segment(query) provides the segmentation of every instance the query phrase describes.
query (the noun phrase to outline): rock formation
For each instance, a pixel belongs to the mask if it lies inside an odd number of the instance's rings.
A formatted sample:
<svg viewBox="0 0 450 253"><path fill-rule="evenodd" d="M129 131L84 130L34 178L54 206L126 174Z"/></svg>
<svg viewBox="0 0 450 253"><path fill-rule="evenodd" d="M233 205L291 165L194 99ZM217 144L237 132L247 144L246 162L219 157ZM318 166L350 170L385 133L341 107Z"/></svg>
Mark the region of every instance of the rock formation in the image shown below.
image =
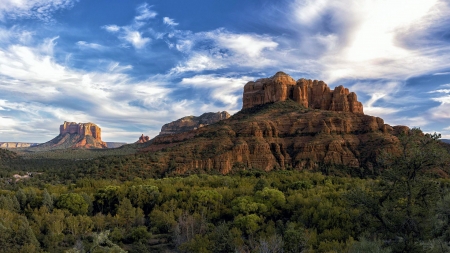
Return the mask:
<svg viewBox="0 0 450 253"><path fill-rule="evenodd" d="M60 133L57 137L47 142L31 148L33 150L39 151L40 150L64 149L69 148L107 148L107 144L101 140L101 128L93 123L86 123L64 122L64 124L60 125Z"/></svg>
<svg viewBox="0 0 450 253"><path fill-rule="evenodd" d="M350 91L346 88L339 86L332 90L323 81L300 79L296 81L288 75L282 72L278 72L273 77L260 79L254 82L249 82L244 86L243 99L243 109L251 108L255 106L272 102L284 101L290 99L294 100L301 105L307 108L336 111L342 111L363 114L363 107L361 102L357 101L357 97L355 93Z"/></svg>
<svg viewBox="0 0 450 253"><path fill-rule="evenodd" d="M162 126L159 136L174 134L185 132L197 129L217 122L229 118L230 114L225 111L214 113L213 112L205 113L198 117L194 116L187 116Z"/></svg>
<svg viewBox="0 0 450 253"><path fill-rule="evenodd" d="M26 148L35 146L39 144L40 143L31 143L13 142L0 142L0 148L14 149L15 148Z"/></svg>
<svg viewBox="0 0 450 253"><path fill-rule="evenodd" d="M135 143L145 143L149 141L150 139L150 137L149 136L145 136L142 134L139 138L139 140Z"/></svg>
<svg viewBox="0 0 450 253"><path fill-rule="evenodd" d="M362 104L358 102L356 94L341 86L331 91L324 82L301 79L297 81L280 71L275 76L247 83L243 95L243 109L252 108L252 110L243 110L221 124L216 124L191 131L168 135L161 134L153 139L150 145L141 150L145 152L159 152L159 161L150 168L158 168L165 173L187 173L191 171L218 171L224 174L236 169L256 168L266 170L291 168L296 169L321 169L339 166L349 171L372 170L382 152L394 153L398 151L399 140L396 136L410 132L407 126L388 126L381 118L364 115ZM181 129L184 122L192 122L185 118L162 127L166 133L176 133L175 129Z"/></svg>
<svg viewBox="0 0 450 253"><path fill-rule="evenodd" d="M96 140L102 142L101 137L101 129L95 124L88 122L90 123L86 123L66 122L65 120L64 124L60 125L60 135L65 135L66 133L73 134L77 134L81 136L91 136Z"/></svg>

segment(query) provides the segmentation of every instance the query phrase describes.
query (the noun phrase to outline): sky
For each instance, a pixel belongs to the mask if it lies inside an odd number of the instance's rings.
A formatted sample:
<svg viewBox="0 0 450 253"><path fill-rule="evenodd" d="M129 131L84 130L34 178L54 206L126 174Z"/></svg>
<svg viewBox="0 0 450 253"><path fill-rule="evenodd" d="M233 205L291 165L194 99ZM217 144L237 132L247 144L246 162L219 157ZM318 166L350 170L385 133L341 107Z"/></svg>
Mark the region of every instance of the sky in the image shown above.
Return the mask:
<svg viewBox="0 0 450 253"><path fill-rule="evenodd" d="M142 133L152 138L159 133L162 125L185 116L225 110L232 114L241 109L243 86L249 81L272 76L278 71L283 71L297 80L301 78L323 80L332 88L343 85L356 93L363 104L365 114L381 117L387 124L420 127L424 132L441 133L443 138L450 138L450 0L292 0L288 1L250 0L243 1L231 0L144 0L0 0L0 142L46 142L59 134L59 127L64 121L77 122L93 122L101 127L103 141L134 143Z"/></svg>

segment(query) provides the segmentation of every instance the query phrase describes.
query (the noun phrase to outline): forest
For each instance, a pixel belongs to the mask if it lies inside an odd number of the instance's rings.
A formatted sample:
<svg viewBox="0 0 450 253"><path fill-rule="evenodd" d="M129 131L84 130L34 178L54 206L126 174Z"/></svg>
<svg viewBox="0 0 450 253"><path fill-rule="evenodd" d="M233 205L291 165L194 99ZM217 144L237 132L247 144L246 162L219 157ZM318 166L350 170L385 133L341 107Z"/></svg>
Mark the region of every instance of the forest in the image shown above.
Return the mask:
<svg viewBox="0 0 450 253"><path fill-rule="evenodd" d="M166 173L169 168L158 167L145 169L140 166L142 160L158 160L158 153L150 153L122 156L114 155L77 161L60 159L23 159L10 151L0 150L0 248L2 252L348 252L450 252L450 181L448 177L450 171L448 146L440 142L438 135L422 134L418 129L412 129L409 135L400 136L400 152L381 154L376 169L371 173L345 173L339 168L326 167L316 171L291 169L266 171L250 168L239 168L226 175L196 171L181 175ZM33 168L36 173L28 179L14 180L11 176L16 173L23 174Z"/></svg>

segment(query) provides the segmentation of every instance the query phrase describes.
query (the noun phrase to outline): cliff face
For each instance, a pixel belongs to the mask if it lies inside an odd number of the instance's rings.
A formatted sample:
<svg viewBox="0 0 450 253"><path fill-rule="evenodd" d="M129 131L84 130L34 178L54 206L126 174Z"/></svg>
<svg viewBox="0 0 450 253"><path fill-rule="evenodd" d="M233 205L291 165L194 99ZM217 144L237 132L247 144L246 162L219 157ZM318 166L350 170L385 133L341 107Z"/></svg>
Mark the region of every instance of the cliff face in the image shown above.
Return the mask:
<svg viewBox="0 0 450 253"><path fill-rule="evenodd" d="M92 136L95 140L102 141L101 138L101 130L96 124L90 123L84 123L68 122L64 122L64 124L60 125L60 135L63 135L67 133L72 134L77 134L81 136Z"/></svg>
<svg viewBox="0 0 450 253"><path fill-rule="evenodd" d="M198 117L194 116L187 116L162 126L159 136L174 134L191 131L217 122L229 118L230 114L225 111L214 113L213 112L205 113Z"/></svg>
<svg viewBox="0 0 450 253"><path fill-rule="evenodd" d="M363 114L363 106L357 99L357 95L341 85L332 90L323 81L300 79L296 81L288 75L282 72L278 72L273 77L260 79L254 82L249 82L244 86L243 99L243 109L251 108L255 106L272 102L284 101L290 99L294 100L301 105L307 108L336 111L342 111Z"/></svg>
<svg viewBox="0 0 450 253"><path fill-rule="evenodd" d="M408 130L405 126L392 127L384 123L383 119L363 114L341 111L328 111L305 108L292 100L259 106L245 110L220 123L188 132L154 138L152 144L143 150L152 152L166 150L171 150L162 154L160 164L172 164L173 173L183 173L194 170L218 171L224 174L228 173L234 169L245 168L256 168L268 171L276 168L318 169L331 165L343 166L349 168L372 168L381 152L396 152L398 143L397 135Z"/></svg>
<svg viewBox="0 0 450 253"><path fill-rule="evenodd" d="M107 148L107 144L101 140L101 128L95 124L91 123L86 123L64 122L64 124L60 125L60 134L53 139L45 143L30 148L36 150L49 150L56 149L79 148Z"/></svg>
<svg viewBox="0 0 450 253"><path fill-rule="evenodd" d="M243 110L218 124L200 128L192 131L154 137L150 145L141 150L145 152L158 152L159 161L151 166L170 173L183 173L200 170L207 171L215 170L225 174L235 169L256 168L265 170L294 168L295 169L322 169L331 166L340 166L358 171L363 168L372 171L377 159L382 152L394 153L398 151L399 140L398 135L408 133L409 128L405 126L388 126L381 118L364 115L362 104L358 102L356 94L341 86L331 90L324 82L301 79L297 81L280 71L275 76L247 83L244 88L243 99ZM177 128L191 124L192 120L184 118L177 121ZM162 128L169 133L176 133L171 126L176 124L173 122Z"/></svg>

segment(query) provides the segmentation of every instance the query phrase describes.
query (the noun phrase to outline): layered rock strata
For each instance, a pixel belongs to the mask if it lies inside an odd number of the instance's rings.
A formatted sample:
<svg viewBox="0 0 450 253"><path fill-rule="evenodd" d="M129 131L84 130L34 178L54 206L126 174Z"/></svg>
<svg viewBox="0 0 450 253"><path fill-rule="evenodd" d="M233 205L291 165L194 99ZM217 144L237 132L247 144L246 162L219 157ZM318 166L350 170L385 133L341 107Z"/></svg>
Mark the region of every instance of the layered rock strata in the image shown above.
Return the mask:
<svg viewBox="0 0 450 253"><path fill-rule="evenodd" d="M174 134L191 131L217 122L229 118L230 114L225 111L214 113L213 112L205 113L198 117L194 116L188 116L166 124L162 126L159 136Z"/></svg>
<svg viewBox="0 0 450 253"><path fill-rule="evenodd" d="M249 82L244 86L243 99L243 110L258 105L274 102L283 101L290 99L295 101L301 105L307 108L335 111L342 111L363 114L363 108L362 103L358 101L355 93L350 91L342 86L338 86L332 91L324 81L301 79L296 81L288 75L282 72L278 72L272 78L265 78Z"/></svg>
<svg viewBox="0 0 450 253"><path fill-rule="evenodd" d="M93 123L86 123L64 122L64 124L60 125L60 133L57 137L45 143L29 148L37 151L42 151L56 149L79 148L107 148L107 143L103 142L101 138L101 128Z"/></svg>
<svg viewBox="0 0 450 253"><path fill-rule="evenodd" d="M65 120L64 124L60 125L60 135L63 135L67 133L72 134L77 134L81 136L88 136L88 135L92 136L95 140L102 141L101 138L101 129L95 124L88 122L90 123L86 123L66 122Z"/></svg>
<svg viewBox="0 0 450 253"><path fill-rule="evenodd" d="M158 152L160 156L158 163L151 166L161 166L171 173L186 173L199 170L208 171L214 170L226 174L235 169L257 168L266 170L291 168L298 169L323 169L333 165L348 168L372 170L380 154L385 152L394 153L398 151L399 143L397 136L410 132L407 126L391 126L384 123L383 119L363 114L362 104L358 102L356 94L341 86L331 90L324 82L301 79L296 81L286 74L280 72L272 77L247 83L244 88L243 99L243 109L254 108L253 110L243 110L220 124L216 124L191 131L168 135L161 135L154 138L151 144L141 151Z"/></svg>

